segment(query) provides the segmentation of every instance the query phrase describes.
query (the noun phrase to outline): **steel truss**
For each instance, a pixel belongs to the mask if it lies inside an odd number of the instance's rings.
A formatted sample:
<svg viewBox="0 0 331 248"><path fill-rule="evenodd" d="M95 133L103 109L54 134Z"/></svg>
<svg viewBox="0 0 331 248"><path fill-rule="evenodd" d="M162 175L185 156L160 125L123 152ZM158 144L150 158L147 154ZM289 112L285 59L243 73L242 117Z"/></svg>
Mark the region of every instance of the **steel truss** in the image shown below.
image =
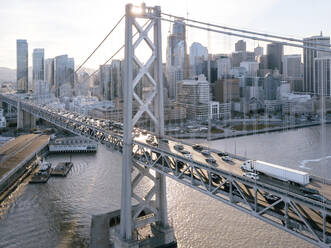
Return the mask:
<svg viewBox="0 0 331 248"><path fill-rule="evenodd" d="M133 189L145 177L155 181L156 176L150 173L149 168L155 171L160 175L164 175L244 212L320 247L331 247L331 208L330 204L317 201L292 192L268 184L253 180L201 163L187 159L181 156L141 142L133 141L131 153L136 175L132 182ZM44 109L40 106L27 101L21 100L21 109L49 122L72 133L86 137L99 143L111 149L122 151L123 147L123 136L58 114L57 112ZM139 204L133 215L135 228L160 220L156 204L150 202L157 189L155 184L143 198L133 193L133 197ZM0 94L1 101L16 106L18 99L13 96ZM147 218L138 217L143 208L153 213ZM265 194L271 194L275 199L267 199Z"/></svg>

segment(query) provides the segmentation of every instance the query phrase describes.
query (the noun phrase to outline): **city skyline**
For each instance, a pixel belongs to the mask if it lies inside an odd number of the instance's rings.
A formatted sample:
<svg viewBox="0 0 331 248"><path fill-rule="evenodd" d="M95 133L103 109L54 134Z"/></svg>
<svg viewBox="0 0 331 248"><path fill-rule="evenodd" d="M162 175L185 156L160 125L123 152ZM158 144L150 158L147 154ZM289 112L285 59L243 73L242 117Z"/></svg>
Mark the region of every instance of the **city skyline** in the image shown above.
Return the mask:
<svg viewBox="0 0 331 248"><path fill-rule="evenodd" d="M2 45L1 50L0 66L15 69L15 39L26 39L29 44L29 55L31 55L33 49L41 47L45 49L45 58L51 58L63 54L69 53L77 60L77 65L81 63L94 47L104 36L121 16L126 2L141 3L137 1L122 1L115 6L106 1L99 1L91 8L90 4L75 1L69 2L59 1L55 4L50 2L45 3L38 0L33 1L27 4L19 0L3 3L0 12L8 24L2 28L3 34L0 39ZM322 30L325 36L330 36L327 18L327 6L331 6L330 2L324 1L323 8L313 5L318 15L312 16L311 9L313 1L301 1L300 6L280 0L269 1L255 0L248 3L240 0L235 3L220 3L216 1L210 1L210 5L204 7L196 3L188 3L188 1L176 3L177 8L173 9L174 1L149 1L147 5L161 5L162 12L186 16L188 11L189 18L198 19L219 24L225 24L233 27L252 28L257 31L271 30L275 33L301 38L316 35ZM237 39L233 37L228 38L217 34L210 34L198 35L202 32L188 28L188 47L196 40L209 49L211 53L227 52L234 51L234 43ZM101 64L120 46L122 41L113 41L107 43L86 66L95 69ZM165 49L167 33L169 29L168 23L163 23L163 49ZM247 41L247 50L251 50L259 44L257 42ZM17 16L25 20L23 26L15 21ZM275 10L281 10L281 21ZM29 65L32 65L32 56L29 57ZM122 32L124 37L123 28L119 28L117 32ZM293 12L293 4L299 11ZM209 8L215 5L221 8ZM309 17L314 18L314 22L310 21ZM93 15L93 20L88 17ZM304 24L298 26L298 22ZM11 32L13 28L17 32ZM290 53L297 53L296 51Z"/></svg>

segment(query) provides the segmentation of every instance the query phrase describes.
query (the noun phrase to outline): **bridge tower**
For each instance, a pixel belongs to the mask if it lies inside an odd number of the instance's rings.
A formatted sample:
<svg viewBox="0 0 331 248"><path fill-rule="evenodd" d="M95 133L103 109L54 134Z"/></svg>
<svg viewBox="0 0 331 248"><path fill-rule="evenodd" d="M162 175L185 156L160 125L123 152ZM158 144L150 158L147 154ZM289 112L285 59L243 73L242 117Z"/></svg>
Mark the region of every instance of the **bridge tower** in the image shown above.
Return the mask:
<svg viewBox="0 0 331 248"><path fill-rule="evenodd" d="M161 138L164 134L163 84L162 63L162 56L160 7L134 6L129 3L126 7L125 38L125 69L123 93L124 93L124 126L123 149L122 187L121 202L120 229L116 235L114 241L115 247L138 247L139 243L134 231L137 228L150 224L152 232L155 235L154 240L150 239L150 247L154 247L159 245L172 243L174 240L174 233L168 222L167 210L166 187L166 179L164 175L156 172L154 174L150 173L149 169L132 162L133 139L132 134L133 128L142 117L143 114L148 115L155 125L155 135ZM144 99L136 93L135 89L145 76L154 89L149 92L148 98ZM139 59L136 50L143 42L146 42L152 53L149 59L144 64ZM152 188L146 191L143 197L138 195L135 189L142 179L147 179L152 181ZM139 219L139 215L143 212L147 212L152 213L149 218ZM144 25L139 24L138 19L146 20L148 22ZM132 207L133 201L138 202L138 206ZM138 106L133 112L133 102ZM138 35L135 39L134 30L137 30ZM132 174L132 168L139 173Z"/></svg>

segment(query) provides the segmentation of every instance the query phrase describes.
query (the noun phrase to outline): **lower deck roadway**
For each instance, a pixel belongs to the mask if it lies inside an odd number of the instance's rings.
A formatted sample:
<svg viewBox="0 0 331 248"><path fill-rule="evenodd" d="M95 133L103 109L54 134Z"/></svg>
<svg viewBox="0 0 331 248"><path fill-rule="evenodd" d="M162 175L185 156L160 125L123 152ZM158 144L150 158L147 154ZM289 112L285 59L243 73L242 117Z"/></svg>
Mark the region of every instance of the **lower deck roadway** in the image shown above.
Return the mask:
<svg viewBox="0 0 331 248"><path fill-rule="evenodd" d="M211 156L216 160L216 164L212 165L207 163L205 159L208 158L199 152L193 149L192 146L178 142L170 140L166 143L161 141L158 142L158 147L164 150L184 157L182 153L173 148L174 146L179 143L183 145L185 150L189 151L192 156L192 160L205 164L211 167L216 167L230 172L236 175L242 176L245 172L241 170L240 166L242 165L244 161L237 159L233 158L231 162L225 161L213 151L216 149L210 149L210 150L206 147L210 152ZM260 181L282 189L303 195L297 186L294 186L286 182L266 176L260 174ZM305 187L317 189L322 195L331 200L331 185L321 183L313 179L310 184ZM319 228L322 229L323 227L322 219L321 215L310 209L304 209L312 220L316 222ZM262 195L258 193L258 203L263 206L266 207L270 205ZM142 142L148 144L146 141L148 135L143 135L141 134L133 139L137 141ZM301 221L297 215L293 212L289 211L289 215L293 218ZM331 234L331 224L327 222L327 232ZM280 210L281 214L285 214L285 210ZM252 195L254 195L253 189L250 189Z"/></svg>
<svg viewBox="0 0 331 248"><path fill-rule="evenodd" d="M16 152L9 157L9 158L4 161L0 163L0 180L20 163L31 154L36 153L40 148L44 147L48 144L49 140L49 136L47 135L40 135L34 134L33 136L29 135L28 134L29 139L24 139L25 142L22 142L22 138L19 137L18 140L8 141L10 142L14 142L14 146L16 146ZM11 145L9 144L6 146L8 147ZM19 146L16 145L19 143Z"/></svg>

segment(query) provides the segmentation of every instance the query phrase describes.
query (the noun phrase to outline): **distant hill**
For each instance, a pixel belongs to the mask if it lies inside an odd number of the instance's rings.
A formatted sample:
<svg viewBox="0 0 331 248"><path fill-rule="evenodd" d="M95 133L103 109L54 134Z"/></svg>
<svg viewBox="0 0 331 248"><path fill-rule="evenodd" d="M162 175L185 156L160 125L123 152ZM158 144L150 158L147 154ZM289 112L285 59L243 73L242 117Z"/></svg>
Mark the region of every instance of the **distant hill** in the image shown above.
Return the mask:
<svg viewBox="0 0 331 248"><path fill-rule="evenodd" d="M0 67L0 82L5 82L3 81L10 82L15 82L16 80L16 71L17 70L4 67Z"/></svg>

